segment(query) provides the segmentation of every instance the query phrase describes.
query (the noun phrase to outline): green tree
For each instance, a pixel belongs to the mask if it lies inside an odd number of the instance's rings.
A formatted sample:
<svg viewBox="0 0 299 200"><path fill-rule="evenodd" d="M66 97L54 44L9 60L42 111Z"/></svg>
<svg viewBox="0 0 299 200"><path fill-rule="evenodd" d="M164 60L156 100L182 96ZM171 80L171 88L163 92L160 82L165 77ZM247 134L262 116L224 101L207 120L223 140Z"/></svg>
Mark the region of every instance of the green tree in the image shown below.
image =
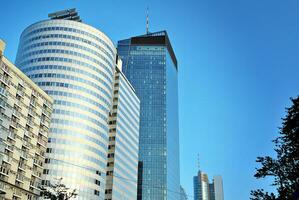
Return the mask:
<svg viewBox="0 0 299 200"><path fill-rule="evenodd" d="M41 197L45 198L43 199L58 200L68 200L72 198L76 198L77 194L75 189L70 191L69 187L68 189L63 183L62 185L62 178L61 178L59 179L58 179L57 183L53 185L53 184L50 183L48 186L43 186L39 189L41 189Z"/></svg>
<svg viewBox="0 0 299 200"><path fill-rule="evenodd" d="M262 189L251 191L251 200L299 200L299 132L299 97L295 98L291 98L292 103L291 107L286 109L287 113L286 117L282 119L283 121L282 126L280 129L280 135L273 141L275 145L276 159L269 156L261 157L257 158L256 162L261 164L261 168L256 169L256 173L254 176L258 179L269 177L273 177L273 181L272 186L276 187L276 194L266 192Z"/></svg>

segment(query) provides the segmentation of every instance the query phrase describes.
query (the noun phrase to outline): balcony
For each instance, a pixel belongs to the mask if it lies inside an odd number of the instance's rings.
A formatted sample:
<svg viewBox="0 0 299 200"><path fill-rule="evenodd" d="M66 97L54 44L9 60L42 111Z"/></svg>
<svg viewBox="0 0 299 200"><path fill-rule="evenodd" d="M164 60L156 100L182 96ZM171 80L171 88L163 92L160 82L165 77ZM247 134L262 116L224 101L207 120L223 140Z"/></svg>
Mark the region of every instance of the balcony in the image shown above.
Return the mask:
<svg viewBox="0 0 299 200"><path fill-rule="evenodd" d="M1 74L0 76L0 80L4 85L9 86L10 84L10 80L9 79L5 77Z"/></svg>
<svg viewBox="0 0 299 200"><path fill-rule="evenodd" d="M16 177L16 181L23 183L24 181L24 175L23 175L19 173L18 173Z"/></svg>
<svg viewBox="0 0 299 200"><path fill-rule="evenodd" d="M8 177L9 171L9 169L7 167L3 166L1 166L0 169L0 174Z"/></svg>
<svg viewBox="0 0 299 200"><path fill-rule="evenodd" d="M18 190L15 190L13 194L13 196L19 199L22 199L22 192Z"/></svg>
<svg viewBox="0 0 299 200"><path fill-rule="evenodd" d="M25 172L26 168L26 164L23 162L19 162L18 169L19 169Z"/></svg>
<svg viewBox="0 0 299 200"><path fill-rule="evenodd" d="M37 102L32 100L30 101L30 105L34 107L35 109L37 105Z"/></svg>
<svg viewBox="0 0 299 200"><path fill-rule="evenodd" d="M26 160L28 159L28 153L24 151L21 151L21 152L20 156Z"/></svg>
<svg viewBox="0 0 299 200"><path fill-rule="evenodd" d="M3 155L2 156L2 161L10 165L11 165L12 158L5 154Z"/></svg>
<svg viewBox="0 0 299 200"><path fill-rule="evenodd" d="M6 190L5 183L4 182L0 182L0 194L6 194Z"/></svg>
<svg viewBox="0 0 299 200"><path fill-rule="evenodd" d="M19 128L18 127L18 122L16 121L11 121L11 122L10 126L15 129Z"/></svg>
<svg viewBox="0 0 299 200"><path fill-rule="evenodd" d="M48 137L47 134L47 130L42 130L44 131L39 131L39 134L43 136Z"/></svg>
<svg viewBox="0 0 299 200"><path fill-rule="evenodd" d="M45 121L47 120L42 119L41 121L41 125L42 125L49 129L50 125L49 122Z"/></svg>
<svg viewBox="0 0 299 200"><path fill-rule="evenodd" d="M10 139L15 141L16 137L16 134L13 132L11 131L9 132L7 137L10 138Z"/></svg>
<svg viewBox="0 0 299 200"><path fill-rule="evenodd" d="M2 63L2 66L1 67L4 72L11 77L13 76L10 74L10 70L9 67Z"/></svg>
<svg viewBox="0 0 299 200"><path fill-rule="evenodd" d="M39 149L37 151L36 149L36 154L43 158L45 157L45 151L43 151Z"/></svg>
<svg viewBox="0 0 299 200"><path fill-rule="evenodd" d="M35 158L33 164L37 166L42 168L43 164L43 161L39 160Z"/></svg>
<svg viewBox="0 0 299 200"><path fill-rule="evenodd" d="M22 109L22 104L21 100L17 99L15 101L15 105L20 109Z"/></svg>
<svg viewBox="0 0 299 200"><path fill-rule="evenodd" d="M10 152L13 152L14 149L13 146L9 145L5 145L5 149Z"/></svg>
<svg viewBox="0 0 299 200"><path fill-rule="evenodd" d="M14 109L12 114L17 118L20 119L21 115L19 111L15 110Z"/></svg>
<svg viewBox="0 0 299 200"><path fill-rule="evenodd" d="M25 136L29 138L33 138L33 136L34 138L33 133L29 132L31 131L25 130L24 133Z"/></svg>
<svg viewBox="0 0 299 200"><path fill-rule="evenodd" d="M24 88L25 88L25 83L22 81L21 80L18 84L19 87Z"/></svg>
<svg viewBox="0 0 299 200"><path fill-rule="evenodd" d="M40 190L41 184L39 182L35 181L30 181L30 187L34 188L35 189Z"/></svg>
<svg viewBox="0 0 299 200"><path fill-rule="evenodd" d="M29 141L23 140L23 146L27 148L28 149L32 148L31 147L31 143Z"/></svg>
<svg viewBox="0 0 299 200"><path fill-rule="evenodd" d="M17 94L22 98L24 98L25 94L26 93L22 90L17 90Z"/></svg>
<svg viewBox="0 0 299 200"><path fill-rule="evenodd" d="M7 97L7 92L4 88L0 87L0 95L5 96L3 97Z"/></svg>
<svg viewBox="0 0 299 200"><path fill-rule="evenodd" d="M43 108L42 112L49 120L50 118L51 115L50 112L44 109Z"/></svg>
<svg viewBox="0 0 299 200"><path fill-rule="evenodd" d="M30 126L32 129L34 127L34 123L32 119L27 119L27 122L26 122L28 126Z"/></svg>
<svg viewBox="0 0 299 200"><path fill-rule="evenodd" d="M7 104L3 101L1 101L0 104L0 108L5 109L6 105Z"/></svg>
<svg viewBox="0 0 299 200"><path fill-rule="evenodd" d="M33 110L29 109L28 111L28 115L33 116L31 117L35 117L35 112Z"/></svg>
<svg viewBox="0 0 299 200"><path fill-rule="evenodd" d="M45 141L40 138L38 138L37 142L41 145L46 148L47 142L48 141Z"/></svg>
<svg viewBox="0 0 299 200"><path fill-rule="evenodd" d="M38 179L42 179L41 178L42 173L37 171L33 171L32 173L32 177L33 176Z"/></svg>

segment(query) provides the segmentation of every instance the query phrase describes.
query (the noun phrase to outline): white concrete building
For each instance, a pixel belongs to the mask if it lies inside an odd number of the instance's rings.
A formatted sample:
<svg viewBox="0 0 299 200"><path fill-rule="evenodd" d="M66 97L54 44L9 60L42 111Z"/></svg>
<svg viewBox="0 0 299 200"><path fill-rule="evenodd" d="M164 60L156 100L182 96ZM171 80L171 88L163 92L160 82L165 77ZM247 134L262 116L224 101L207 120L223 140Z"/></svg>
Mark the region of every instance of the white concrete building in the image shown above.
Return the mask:
<svg viewBox="0 0 299 200"><path fill-rule="evenodd" d="M36 200L40 193L39 187L41 183L41 177L44 169L45 155L52 110L53 99L49 96L6 58L3 55L5 43L0 39L0 200L6 200L10 199L17 200L21 199L28 200Z"/></svg>

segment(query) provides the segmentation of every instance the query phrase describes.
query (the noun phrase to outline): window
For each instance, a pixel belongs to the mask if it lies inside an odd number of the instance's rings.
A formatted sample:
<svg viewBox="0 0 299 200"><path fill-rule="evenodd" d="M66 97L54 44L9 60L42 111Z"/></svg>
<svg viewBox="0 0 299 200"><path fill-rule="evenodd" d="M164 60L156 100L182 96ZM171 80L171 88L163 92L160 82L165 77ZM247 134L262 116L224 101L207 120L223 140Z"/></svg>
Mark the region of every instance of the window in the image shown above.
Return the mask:
<svg viewBox="0 0 299 200"><path fill-rule="evenodd" d="M99 180L95 179L95 184L100 186L100 181Z"/></svg>
<svg viewBox="0 0 299 200"><path fill-rule="evenodd" d="M96 174L100 176L101 176L101 172L100 171L96 171Z"/></svg>
<svg viewBox="0 0 299 200"><path fill-rule="evenodd" d="M100 192L98 190L94 190L94 195L99 196Z"/></svg>

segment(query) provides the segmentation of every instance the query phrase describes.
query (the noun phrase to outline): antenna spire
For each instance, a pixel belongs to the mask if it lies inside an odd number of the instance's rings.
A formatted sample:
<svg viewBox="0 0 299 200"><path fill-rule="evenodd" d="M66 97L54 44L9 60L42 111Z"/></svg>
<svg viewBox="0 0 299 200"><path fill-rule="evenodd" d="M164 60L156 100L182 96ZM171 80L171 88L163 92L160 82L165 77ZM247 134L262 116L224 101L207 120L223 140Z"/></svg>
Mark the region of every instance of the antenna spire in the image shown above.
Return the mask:
<svg viewBox="0 0 299 200"><path fill-rule="evenodd" d="M197 162L198 172L200 169L200 165L199 152L197 155Z"/></svg>
<svg viewBox="0 0 299 200"><path fill-rule="evenodd" d="M146 34L149 34L149 8L147 5L146 14Z"/></svg>

